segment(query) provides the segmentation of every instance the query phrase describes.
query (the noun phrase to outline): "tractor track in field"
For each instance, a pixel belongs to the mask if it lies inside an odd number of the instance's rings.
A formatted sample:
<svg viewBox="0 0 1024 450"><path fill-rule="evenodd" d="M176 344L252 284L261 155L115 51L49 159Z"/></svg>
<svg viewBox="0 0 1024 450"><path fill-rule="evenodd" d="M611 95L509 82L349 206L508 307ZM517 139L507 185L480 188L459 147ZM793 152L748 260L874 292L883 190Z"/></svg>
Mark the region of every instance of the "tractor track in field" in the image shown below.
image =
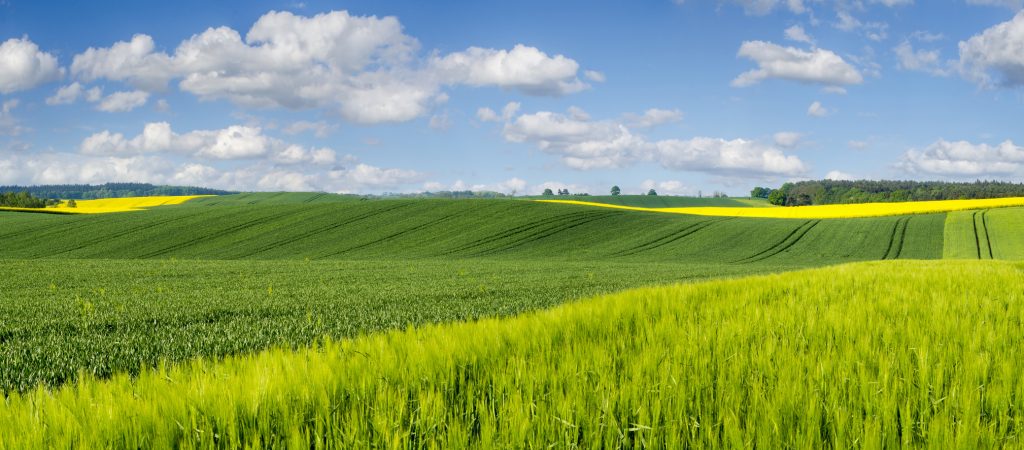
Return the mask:
<svg viewBox="0 0 1024 450"><path fill-rule="evenodd" d="M570 222L578 218L587 217L593 211L581 211L554 216L537 221L530 222L510 229L504 230L503 232L472 241L461 246L443 253L442 255L449 255L461 252L482 246L497 241L542 227L565 222Z"/></svg>
<svg viewBox="0 0 1024 450"><path fill-rule="evenodd" d="M317 256L320 258L333 256L361 249L392 239L423 230L432 227L449 220L459 217L459 214L451 214L395 233L361 244L337 251L325 255Z"/></svg>
<svg viewBox="0 0 1024 450"><path fill-rule="evenodd" d="M763 251L748 257L733 262L735 263L750 263L760 261L776 255L790 248L806 235L809 231L817 226L821 221L819 218L814 220L809 220L805 222L790 233L783 239L774 245Z"/></svg>
<svg viewBox="0 0 1024 450"><path fill-rule="evenodd" d="M153 222L149 224L133 228L131 228L111 234L105 235L100 238L82 243L76 247L57 252L46 256L51 256L64 254L83 249L93 245L114 239L123 237L131 234L185 219L190 218L189 216L178 216L170 219Z"/></svg>
<svg viewBox="0 0 1024 450"><path fill-rule="evenodd" d="M593 222L617 215L617 212L604 212L600 213L592 213L577 220L550 227L521 237L513 242L493 248L487 249L468 256L482 256L507 251L521 246L553 235L565 231Z"/></svg>
<svg viewBox="0 0 1024 450"><path fill-rule="evenodd" d="M977 211L972 214L972 220L975 238L976 250L977 259L993 259L993 253L990 236L987 224L987 214L988 210L984 210L979 212ZM984 249L981 243L981 234L984 233L985 243ZM981 229L979 232L979 220L981 225Z"/></svg>
<svg viewBox="0 0 1024 450"><path fill-rule="evenodd" d="M239 255L238 258L243 258L250 257L263 252L277 248L329 231L357 222L412 205L412 203L400 203L396 205L386 208L377 209L348 218L340 222L333 223L329 225L316 228L300 234L292 236L286 239L274 242L255 249L243 255Z"/></svg>
<svg viewBox="0 0 1024 450"><path fill-rule="evenodd" d="M141 259L153 258L176 250L179 250L200 242L214 240L245 229L249 227L267 223L294 213L290 210L283 213L265 216L261 217L228 227L224 229L182 242L176 243L170 246L138 256Z"/></svg>
<svg viewBox="0 0 1024 450"><path fill-rule="evenodd" d="M905 217L897 219L892 230L886 252L882 258L883 260L894 259L898 259L902 252L907 228L911 217Z"/></svg>
<svg viewBox="0 0 1024 450"><path fill-rule="evenodd" d="M700 231L714 224L733 219L734 218L727 218L723 219L713 219L695 223L662 237L633 248L621 251L614 254L611 256L629 256L635 254L652 250L670 244Z"/></svg>

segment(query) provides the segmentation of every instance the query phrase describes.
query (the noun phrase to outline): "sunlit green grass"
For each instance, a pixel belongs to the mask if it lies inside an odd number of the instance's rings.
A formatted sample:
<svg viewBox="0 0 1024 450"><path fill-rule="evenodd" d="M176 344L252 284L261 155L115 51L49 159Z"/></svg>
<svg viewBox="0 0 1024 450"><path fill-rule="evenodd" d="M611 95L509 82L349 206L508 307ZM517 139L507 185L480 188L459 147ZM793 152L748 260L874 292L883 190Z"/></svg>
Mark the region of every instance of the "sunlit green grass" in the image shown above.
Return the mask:
<svg viewBox="0 0 1024 450"><path fill-rule="evenodd" d="M864 263L776 275L627 291L514 318L422 327L320 345L295 352L288 349L148 371L135 379L120 375L106 381L88 378L55 392L43 390L12 396L0 408L0 447L234 447L437 448L491 447L838 448L928 447L933 448L1019 447L1024 405L1024 292L1021 266L1003 262L936 261Z"/></svg>

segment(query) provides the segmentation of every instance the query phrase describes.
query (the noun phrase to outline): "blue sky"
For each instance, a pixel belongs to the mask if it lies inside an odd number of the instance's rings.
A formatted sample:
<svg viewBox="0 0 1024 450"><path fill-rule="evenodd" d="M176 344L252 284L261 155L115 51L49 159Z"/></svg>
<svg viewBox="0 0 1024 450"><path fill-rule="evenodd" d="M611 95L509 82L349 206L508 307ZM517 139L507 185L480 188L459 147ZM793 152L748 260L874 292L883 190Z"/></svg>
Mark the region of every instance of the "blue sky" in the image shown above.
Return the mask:
<svg viewBox="0 0 1024 450"><path fill-rule="evenodd" d="M366 193L452 189L484 189L535 195L546 187L598 194L617 184L628 194L654 187L660 192L689 195L721 191L740 196L754 186L819 178L992 179L1020 180L1024 158L1024 17L1022 0L894 0L828 1L803 0L479 2L352 1L346 2L49 2L4 0L0 10L0 184L96 183L126 181L198 185L238 190L313 190Z"/></svg>

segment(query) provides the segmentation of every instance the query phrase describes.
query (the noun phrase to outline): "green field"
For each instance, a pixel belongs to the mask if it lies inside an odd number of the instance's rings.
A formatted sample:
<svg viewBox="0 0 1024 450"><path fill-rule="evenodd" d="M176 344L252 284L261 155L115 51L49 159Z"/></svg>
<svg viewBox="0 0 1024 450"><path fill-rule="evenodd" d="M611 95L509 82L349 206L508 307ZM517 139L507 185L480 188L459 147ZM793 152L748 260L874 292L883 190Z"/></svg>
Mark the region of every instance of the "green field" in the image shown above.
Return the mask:
<svg viewBox="0 0 1024 450"><path fill-rule="evenodd" d="M475 447L836 448L869 447L994 448L1020 446L1024 385L1021 375L1024 268L1007 262L869 262L779 275L627 291L512 319L416 328L294 351L284 350L147 371L134 380L121 375L105 382L89 378L73 388L13 395L0 408L1 429L20 431L0 437L11 447L221 447L456 448Z"/></svg>
<svg viewBox="0 0 1024 450"><path fill-rule="evenodd" d="M975 376L986 376L986 389L1021 389L1018 384L996 387L1016 366L998 365L1024 356L1012 353L1020 330L1019 267L1005 263L896 261L848 265L811 272L792 271L822 266L881 260L1024 259L1024 208L873 218L810 220L709 217L619 210L508 199L381 199L305 193L216 196L138 212L90 215L0 214L0 383L9 403L0 406L0 425L26 432L0 438L0 447L66 446L75 435L86 436L79 446L116 442L127 447L170 446L308 445L314 435L340 446L489 446L494 442L566 446L841 447L869 434L879 445L949 443L962 447L1014 445L1020 396L1000 392L992 405L963 394ZM582 300L624 289L768 273L781 275L630 292ZM120 401L145 413L131 427L119 421ZM297 367L308 368L310 382L294 387ZM970 327L989 330L962 340L953 339ZM953 324L938 317L943 310L960 319ZM44 430L67 430L46 439Z"/></svg>
<svg viewBox="0 0 1024 450"><path fill-rule="evenodd" d="M741 263L768 260L782 264L820 264L889 258L941 258L943 215L832 220L741 219L661 214L509 200L343 200L324 203L306 203L304 197L292 194L293 202L277 203L271 194L242 196L242 200L217 198L133 213L68 216L0 212L2 249L0 259L60 258L147 259L355 259L486 258Z"/></svg>
<svg viewBox="0 0 1024 450"><path fill-rule="evenodd" d="M730 198L667 196L626 195L608 196L541 196L527 197L532 199L543 200L559 199L564 200L576 200L617 205L656 208L679 207L775 207L763 199Z"/></svg>

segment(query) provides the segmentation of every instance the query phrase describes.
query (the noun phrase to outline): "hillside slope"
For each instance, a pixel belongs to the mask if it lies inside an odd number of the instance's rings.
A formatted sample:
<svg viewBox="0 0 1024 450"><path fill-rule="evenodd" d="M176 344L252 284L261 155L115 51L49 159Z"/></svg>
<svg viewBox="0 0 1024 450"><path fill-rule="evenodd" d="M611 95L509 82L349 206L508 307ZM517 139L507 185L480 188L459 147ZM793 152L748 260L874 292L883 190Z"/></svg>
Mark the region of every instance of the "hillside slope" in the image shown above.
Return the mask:
<svg viewBox="0 0 1024 450"><path fill-rule="evenodd" d="M1010 448L1019 446L1024 407L1020 321L1024 311L1022 268L1006 262L866 262L780 275L634 290L510 319L421 327L291 351L287 349L146 371L136 379L120 376L108 381L90 379L54 392L38 389L0 403L0 447L167 447L273 447L474 448L510 447L608 448Z"/></svg>
<svg viewBox="0 0 1024 450"><path fill-rule="evenodd" d="M307 194L276 202L272 194L196 199L180 206L155 208L149 211L91 216L36 215L0 212L0 258L131 258L272 259L485 258L619 260L740 263L766 261L807 265L890 258L942 258L944 214L835 220L791 220L711 217L649 213L510 200L359 200L349 197L328 198L324 203Z"/></svg>

